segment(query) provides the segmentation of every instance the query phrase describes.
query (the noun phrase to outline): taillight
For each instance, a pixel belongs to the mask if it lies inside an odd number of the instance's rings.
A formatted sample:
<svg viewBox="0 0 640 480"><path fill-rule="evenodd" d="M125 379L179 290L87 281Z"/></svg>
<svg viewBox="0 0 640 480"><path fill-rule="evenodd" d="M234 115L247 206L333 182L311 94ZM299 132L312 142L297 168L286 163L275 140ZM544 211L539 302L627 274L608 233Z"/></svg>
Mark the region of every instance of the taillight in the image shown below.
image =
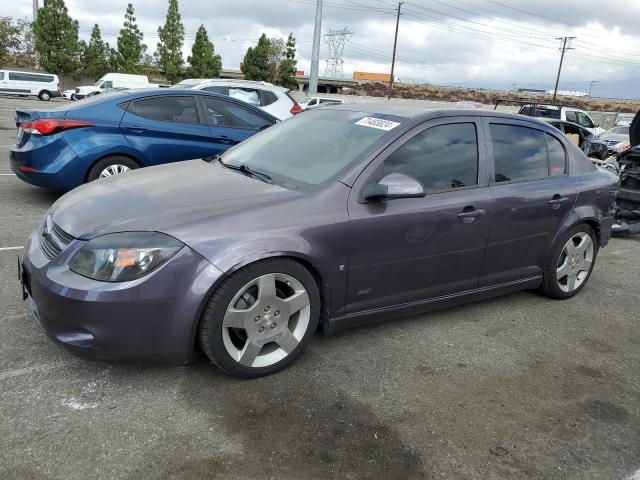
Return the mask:
<svg viewBox="0 0 640 480"><path fill-rule="evenodd" d="M25 132L36 135L49 135L70 129L95 126L91 122L61 119L41 119L33 121L21 123L20 125Z"/></svg>
<svg viewBox="0 0 640 480"><path fill-rule="evenodd" d="M302 107L298 104L296 102L292 108L291 107L290 113L294 115L300 113L304 111Z"/></svg>

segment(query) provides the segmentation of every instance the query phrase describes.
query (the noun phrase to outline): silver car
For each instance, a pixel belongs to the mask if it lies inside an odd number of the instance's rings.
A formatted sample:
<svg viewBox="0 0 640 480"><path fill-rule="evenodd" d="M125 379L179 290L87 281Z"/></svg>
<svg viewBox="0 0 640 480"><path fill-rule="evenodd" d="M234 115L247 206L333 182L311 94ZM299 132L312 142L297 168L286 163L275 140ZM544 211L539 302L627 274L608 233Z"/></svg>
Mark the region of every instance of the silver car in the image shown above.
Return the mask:
<svg viewBox="0 0 640 480"><path fill-rule="evenodd" d="M629 134L630 126L617 126L600 135L600 139L606 142L609 154L620 151L628 146L630 137Z"/></svg>

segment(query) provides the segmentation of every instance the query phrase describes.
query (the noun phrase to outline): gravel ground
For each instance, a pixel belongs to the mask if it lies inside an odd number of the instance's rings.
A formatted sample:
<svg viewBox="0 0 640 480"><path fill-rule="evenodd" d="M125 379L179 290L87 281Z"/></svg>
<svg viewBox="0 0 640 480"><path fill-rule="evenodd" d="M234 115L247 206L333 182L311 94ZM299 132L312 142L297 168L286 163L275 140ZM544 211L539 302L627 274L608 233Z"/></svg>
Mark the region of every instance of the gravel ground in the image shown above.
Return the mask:
<svg viewBox="0 0 640 480"><path fill-rule="evenodd" d="M1 98L0 103L0 437L0 479L174 478L283 479L626 479L640 469L640 316L638 306L640 238L615 239L600 254L593 277L580 295L568 301L552 301L529 291L462 307L345 332L332 337L317 336L305 354L288 371L255 381L232 380L204 362L184 367L102 364L78 358L48 340L38 329L20 299L15 256L29 231L57 196L26 184L10 174L8 145L14 142L13 110L17 107L44 108L54 105L27 99Z"/></svg>

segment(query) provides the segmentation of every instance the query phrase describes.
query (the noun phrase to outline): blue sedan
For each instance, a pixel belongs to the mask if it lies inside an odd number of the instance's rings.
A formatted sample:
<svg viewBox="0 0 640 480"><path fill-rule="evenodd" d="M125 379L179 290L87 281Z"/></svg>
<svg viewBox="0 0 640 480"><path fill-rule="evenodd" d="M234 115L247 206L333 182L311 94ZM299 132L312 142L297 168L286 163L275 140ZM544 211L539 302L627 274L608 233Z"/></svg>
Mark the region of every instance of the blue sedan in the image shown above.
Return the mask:
<svg viewBox="0 0 640 480"><path fill-rule="evenodd" d="M226 96L205 91L152 89L116 91L89 98L72 104L64 104L52 110L16 110L16 124L18 128L17 144L10 152L11 168L23 181L57 191L66 191L86 182L143 167L216 155L275 123L277 119L260 109Z"/></svg>

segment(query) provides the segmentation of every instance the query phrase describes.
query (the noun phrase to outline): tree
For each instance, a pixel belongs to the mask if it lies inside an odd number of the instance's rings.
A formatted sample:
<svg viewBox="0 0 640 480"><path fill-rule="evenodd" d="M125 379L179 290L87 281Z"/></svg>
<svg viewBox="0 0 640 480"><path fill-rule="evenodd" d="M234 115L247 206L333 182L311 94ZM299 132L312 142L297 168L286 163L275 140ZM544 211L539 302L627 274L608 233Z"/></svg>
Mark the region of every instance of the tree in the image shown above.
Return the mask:
<svg viewBox="0 0 640 480"><path fill-rule="evenodd" d="M78 38L78 23L69 16L64 0L46 0L43 7L39 9L37 19L33 26L35 38L35 49L38 53L41 66L45 70L57 74L74 72L78 66L78 55L79 51Z"/></svg>
<svg viewBox="0 0 640 480"><path fill-rule="evenodd" d="M118 54L118 60L119 70L128 73L135 73L139 70L138 65L141 60L143 55L146 51L146 46L143 42L143 34L137 26L132 4L128 4L125 16L125 20L119 36L117 40Z"/></svg>
<svg viewBox="0 0 640 480"><path fill-rule="evenodd" d="M269 82L274 83L278 81L280 66L284 55L285 47L284 39L273 37L269 39L269 44L267 60L269 67Z"/></svg>
<svg viewBox="0 0 640 480"><path fill-rule="evenodd" d="M221 57L215 54L215 48L213 43L209 40L207 30L202 24L197 31L194 43L192 47L192 55L187 58L190 65L187 70L187 75L192 78L215 78L219 76L221 71L222 65Z"/></svg>
<svg viewBox="0 0 640 480"><path fill-rule="evenodd" d="M159 59L159 65L164 71L166 78L170 81L175 82L181 77L183 63L182 48L184 40L184 27L181 21L181 16L179 12L177 0L169 0L169 4L165 23L164 27L158 28L159 41L157 45L157 55Z"/></svg>
<svg viewBox="0 0 640 480"><path fill-rule="evenodd" d="M19 49L21 43L20 34L20 30L14 18L6 16L8 17L0 17L0 68L5 66L11 62L14 52Z"/></svg>
<svg viewBox="0 0 640 480"><path fill-rule="evenodd" d="M278 79L277 83L282 86L290 89L294 89L298 86L295 78L297 61L295 60L296 48L296 41L291 32L287 39L284 57L280 64Z"/></svg>
<svg viewBox="0 0 640 480"><path fill-rule="evenodd" d="M96 80L101 77L110 70L109 65L109 58L110 50L109 45L102 40L101 33L99 26L95 24L92 30L90 39L88 44L82 42L81 55L82 59L83 71L86 75Z"/></svg>
<svg viewBox="0 0 640 480"><path fill-rule="evenodd" d="M270 47L270 42L264 33L259 37L258 44L254 47L249 47L245 55L241 68L246 79L253 80L270 81L272 74L269 63Z"/></svg>

